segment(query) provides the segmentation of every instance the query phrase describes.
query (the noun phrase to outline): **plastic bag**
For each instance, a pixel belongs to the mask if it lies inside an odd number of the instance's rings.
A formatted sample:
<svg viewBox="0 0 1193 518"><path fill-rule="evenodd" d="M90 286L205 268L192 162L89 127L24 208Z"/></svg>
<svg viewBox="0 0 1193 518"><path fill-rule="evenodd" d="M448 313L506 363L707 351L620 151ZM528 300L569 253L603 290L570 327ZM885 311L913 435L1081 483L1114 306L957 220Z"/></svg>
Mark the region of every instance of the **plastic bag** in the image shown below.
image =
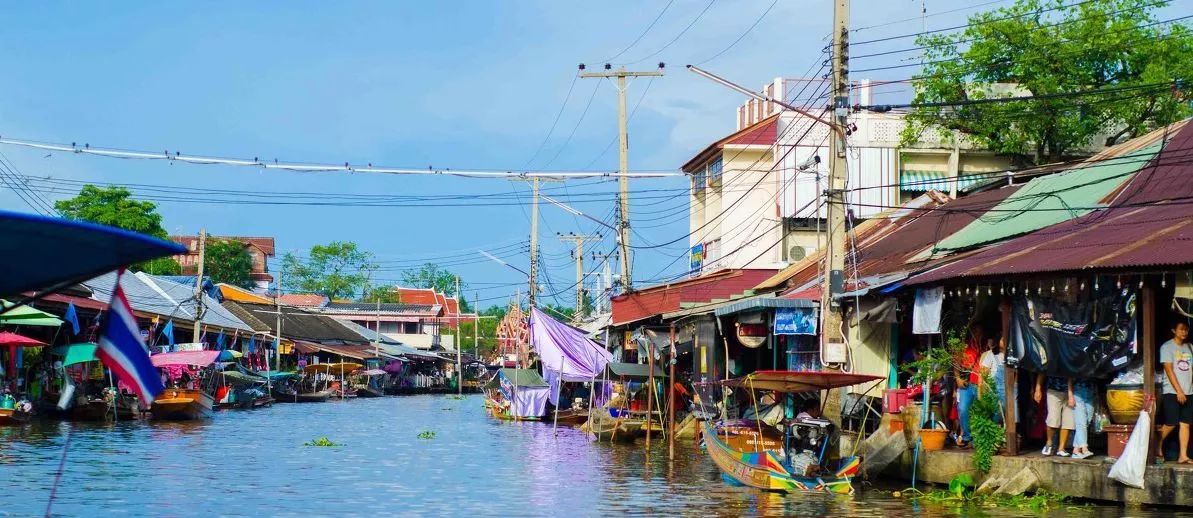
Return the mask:
<svg viewBox="0 0 1193 518"><path fill-rule="evenodd" d="M1143 489L1151 433L1151 418L1148 411L1144 409L1141 413L1122 454L1109 471L1109 477L1131 487Z"/></svg>

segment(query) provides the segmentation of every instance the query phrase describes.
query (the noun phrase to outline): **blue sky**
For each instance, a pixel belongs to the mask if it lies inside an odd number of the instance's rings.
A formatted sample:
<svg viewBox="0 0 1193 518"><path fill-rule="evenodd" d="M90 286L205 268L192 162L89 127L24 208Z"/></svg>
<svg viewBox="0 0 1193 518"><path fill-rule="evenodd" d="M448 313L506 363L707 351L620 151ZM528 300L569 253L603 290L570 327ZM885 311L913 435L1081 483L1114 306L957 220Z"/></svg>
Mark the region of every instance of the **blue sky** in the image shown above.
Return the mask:
<svg viewBox="0 0 1193 518"><path fill-rule="evenodd" d="M616 61L637 61L672 40L708 5L708 0L612 1L595 2L525 1L401 2L236 1L192 3L126 2L113 3L5 2L0 9L6 25L0 39L0 136L198 154L392 166L516 169L550 167L616 169L616 147L601 155L616 132L616 93L609 82L578 80L552 137L536 156L581 61L596 65L633 42L666 6L656 25ZM444 257L489 306L512 294L523 276L475 254L476 248L510 248L503 256L524 269L528 258L513 245L528 238L527 207L345 207L218 204L197 198L159 203L170 232L275 236L279 250L301 252L314 244L347 239L376 254L384 268L378 275L384 282L428 257ZM683 64L704 61L732 44L771 5L772 0L716 0L696 24L668 49L634 67L651 68L656 61L668 62L667 76L653 82L631 124L631 169L673 169L714 140L733 130L734 108L743 97L683 70ZM417 195L529 192L527 185L510 181L333 173L314 174L99 158L0 146L13 165L24 175L86 181L228 189L242 191ZM819 61L832 10L828 0L782 0L737 44L704 67L755 88L780 75L797 76ZM633 191L655 190L641 222L636 243L669 241L687 234L685 179L633 180ZM593 232L597 226L544 204L542 238L549 285L562 292L575 281L567 246L555 239L555 232ZM859 28L918 16L920 0L855 1L851 26ZM683 271L687 239L674 246L637 253L635 279L653 279ZM613 191L617 185L582 180L570 185L547 185L559 196ZM855 39L917 32L920 20L856 31ZM969 10L929 17L929 29L962 23ZM989 2L929 0L928 14ZM608 198L575 206L602 219L614 208ZM0 207L23 211L32 210L6 188L0 190ZM910 39L867 47L872 52L913 46ZM648 85L642 79L629 87L631 108ZM912 68L865 76L879 79L908 77ZM588 249L612 250L611 235L605 241ZM60 192L45 192L50 201L68 196ZM894 58L867 66L896 63Z"/></svg>

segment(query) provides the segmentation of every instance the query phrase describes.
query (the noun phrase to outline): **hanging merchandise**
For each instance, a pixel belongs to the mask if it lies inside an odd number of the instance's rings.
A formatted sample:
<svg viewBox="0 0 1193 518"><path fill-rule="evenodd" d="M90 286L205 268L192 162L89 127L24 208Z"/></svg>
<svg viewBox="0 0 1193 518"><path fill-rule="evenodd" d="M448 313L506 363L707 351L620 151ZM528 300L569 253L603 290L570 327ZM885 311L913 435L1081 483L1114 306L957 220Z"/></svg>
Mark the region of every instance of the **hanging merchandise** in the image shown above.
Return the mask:
<svg viewBox="0 0 1193 518"><path fill-rule="evenodd" d="M1087 378L1107 378L1128 365L1136 354L1135 337L1136 292L1129 286L1104 295L1053 296L1041 295L1020 297L1014 300L1009 340L1010 348L1007 360L1009 364L1018 364L1031 371L1042 372L1052 376Z"/></svg>
<svg viewBox="0 0 1193 518"><path fill-rule="evenodd" d="M940 327L944 287L939 287L930 289L920 289L916 291L913 316L913 334L937 334L941 333Z"/></svg>

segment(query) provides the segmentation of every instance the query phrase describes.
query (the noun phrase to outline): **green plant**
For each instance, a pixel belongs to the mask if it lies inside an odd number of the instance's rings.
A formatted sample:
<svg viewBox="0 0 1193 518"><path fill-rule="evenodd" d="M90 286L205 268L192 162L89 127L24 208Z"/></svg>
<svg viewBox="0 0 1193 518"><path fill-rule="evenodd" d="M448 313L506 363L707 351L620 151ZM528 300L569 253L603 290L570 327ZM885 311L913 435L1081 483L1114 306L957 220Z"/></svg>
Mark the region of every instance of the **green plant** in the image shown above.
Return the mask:
<svg viewBox="0 0 1193 518"><path fill-rule="evenodd" d="M946 334L945 346L932 346L917 359L903 365L902 369L911 375L909 382L913 385L930 384L942 378L951 372L955 364L955 359L966 346L960 332L952 331Z"/></svg>
<svg viewBox="0 0 1193 518"><path fill-rule="evenodd" d="M324 436L317 439L304 443L305 446L330 447L339 446L342 445L331 441L328 437Z"/></svg>
<svg viewBox="0 0 1193 518"><path fill-rule="evenodd" d="M1001 411L1000 397L995 388L994 382L989 374L983 374L983 389L978 397L974 400L969 412L969 424L974 445L973 460L976 468L982 472L989 472L991 468L993 455L1005 442L1005 428L999 424L996 418Z"/></svg>
<svg viewBox="0 0 1193 518"><path fill-rule="evenodd" d="M940 489L924 492L914 488L893 492L892 495L898 498L903 497L918 501L940 505L969 508L986 507L995 507L1014 508L1041 511L1062 507L1072 507L1068 496L1041 488L1031 495L1018 495L974 494L975 482L969 473L960 473L950 481L948 489Z"/></svg>
<svg viewBox="0 0 1193 518"><path fill-rule="evenodd" d="M436 432L428 430L418 434L419 439L434 439L436 436Z"/></svg>

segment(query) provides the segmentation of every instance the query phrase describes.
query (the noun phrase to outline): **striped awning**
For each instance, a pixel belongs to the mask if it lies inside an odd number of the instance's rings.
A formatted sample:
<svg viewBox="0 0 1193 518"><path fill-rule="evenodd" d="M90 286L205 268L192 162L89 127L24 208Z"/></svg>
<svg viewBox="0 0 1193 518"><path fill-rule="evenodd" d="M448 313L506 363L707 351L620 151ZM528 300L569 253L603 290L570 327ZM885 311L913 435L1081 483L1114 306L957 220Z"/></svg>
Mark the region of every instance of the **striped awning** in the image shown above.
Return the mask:
<svg viewBox="0 0 1193 518"><path fill-rule="evenodd" d="M923 171L905 170L900 172L900 190L906 192L924 192L932 190L943 192L949 192L951 187L949 173L940 171ZM962 192L980 183L989 181L990 175L983 175L971 176L963 174L957 178L957 189Z"/></svg>

